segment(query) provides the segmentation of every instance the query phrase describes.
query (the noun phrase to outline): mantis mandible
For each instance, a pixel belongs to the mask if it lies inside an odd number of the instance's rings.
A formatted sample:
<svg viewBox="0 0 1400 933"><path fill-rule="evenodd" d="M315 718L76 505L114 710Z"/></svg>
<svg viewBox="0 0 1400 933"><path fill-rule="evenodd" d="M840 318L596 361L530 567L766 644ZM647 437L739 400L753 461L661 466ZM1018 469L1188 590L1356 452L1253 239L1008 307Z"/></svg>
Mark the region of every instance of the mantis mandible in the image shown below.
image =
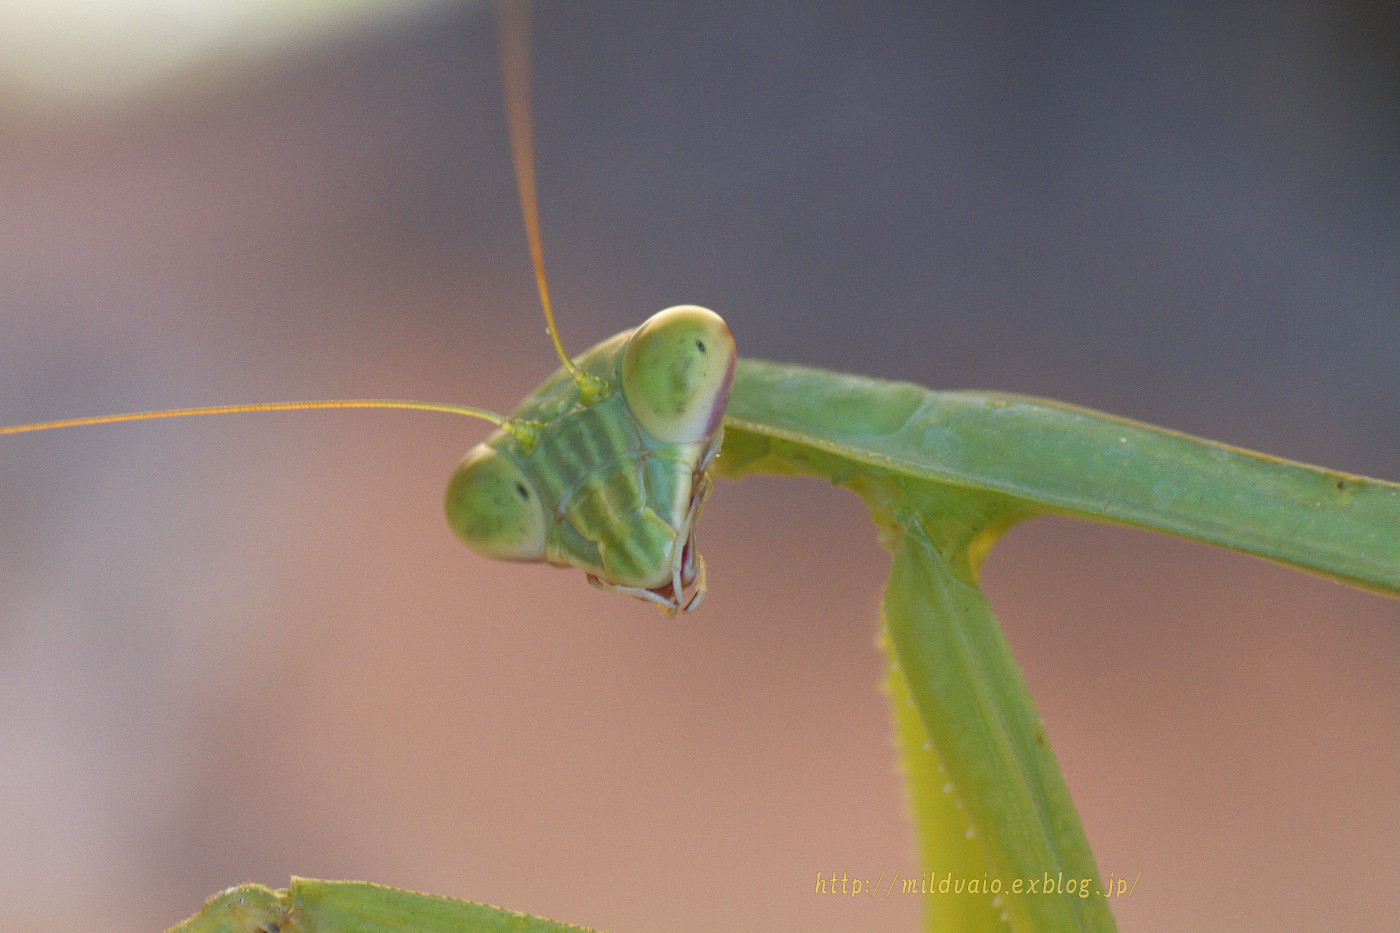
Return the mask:
<svg viewBox="0 0 1400 933"><path fill-rule="evenodd" d="M716 582L715 586L722 587L722 575L721 580ZM731 441L734 440L734 436L732 436L732 430L731 432ZM741 339L742 337L742 328L741 330Z"/></svg>

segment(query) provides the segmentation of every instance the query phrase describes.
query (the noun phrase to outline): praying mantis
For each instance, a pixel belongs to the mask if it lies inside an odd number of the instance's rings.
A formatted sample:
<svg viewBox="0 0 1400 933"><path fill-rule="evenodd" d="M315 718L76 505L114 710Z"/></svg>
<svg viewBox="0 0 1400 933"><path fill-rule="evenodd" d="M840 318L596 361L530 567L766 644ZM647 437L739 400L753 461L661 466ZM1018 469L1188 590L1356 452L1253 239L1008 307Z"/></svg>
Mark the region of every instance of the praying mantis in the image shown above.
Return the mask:
<svg viewBox="0 0 1400 933"><path fill-rule="evenodd" d="M801 619L801 625L797 622L788 623L785 629L780 619L773 619L777 624L779 630L786 630L791 633L790 638L785 649L784 653L791 652L801 654L802 648L797 646L797 639L808 639L813 636L809 635L809 628L811 628L813 614L818 618L823 619L823 622L830 622L829 614L825 610L826 605L829 604L829 600L823 600L819 595L827 592L820 581L812 581L811 576L823 576L823 573L813 574L810 573L803 576L797 573L783 574L783 586L777 587L766 601L763 602L763 607L754 609L748 612L748 621L743 629L722 629L731 640L735 640L740 644L750 644L751 647L753 642L746 642L746 639L752 639L753 635L750 635L748 626L752 626L755 619L771 618L771 616L782 614L785 612L796 612L799 616L802 612L797 612L797 609L792 608L795 604L798 607L805 607L806 614L808 618ZM820 742L819 747L823 752L822 757L822 761L827 761L834 753L831 748L837 748L846 749L851 741L860 742L862 739L861 735L849 735L850 731L858 732L868 730L874 733L874 743L875 747L873 756L879 755L879 749L882 749L884 740L882 732L882 728L869 728L869 724L873 721L880 724L884 720L874 719L867 717L863 720L857 714L853 714L850 718L853 723L847 723L842 726L838 726L832 730L832 734L826 735L825 741ZM537 906L534 904L527 904L520 899L507 897L508 892L491 898L490 891L473 891L468 888L462 887L458 887L458 881L443 877L440 884L431 884L431 877L422 883L412 882L413 887L420 887L433 888L433 890L450 890L474 897L480 897L494 899L494 901L507 902L524 906L534 912L550 913L550 915L559 916L562 918L573 918L573 916L580 916L580 919L588 919L590 915L578 915L574 913L567 912L566 909L550 909L548 904ZM488 591L493 590L507 591L514 587L516 591L523 590L527 587L545 586L545 584L535 584L535 577L539 574L534 574L530 577L516 577L508 576L513 570L500 570L492 569L489 577L483 577L482 583L472 587L468 587L463 581L458 581L458 586L454 586L454 591L459 594L462 591L469 590L473 595L473 600L480 598L478 594ZM868 920L872 913L857 913L854 917L854 921L849 915L844 920L833 915L834 908L832 906L819 904L816 908L810 908L818 917L818 922L834 923L837 919L842 921L835 924L849 930L851 926L860 926ZM725 575L719 569L715 575L718 579L714 581L713 588L713 594L708 598L706 615L714 614L714 612L724 612L724 608L719 608L715 607L715 600L722 600L722 593L724 593L724 584L719 583ZM875 611L875 594L878 589L873 579L868 589L867 597L857 609L856 615L866 619L871 618ZM317 633L327 640L337 639L335 637L345 637L344 632L345 626L330 626L328 621L318 626L313 621L309 627L313 633ZM637 633L630 629L627 633L620 633L616 640L609 636L609 648L625 657L635 657L633 656L627 656L626 651L629 650L622 642L622 636L631 637L637 637ZM387 880L397 880L391 876L394 873L379 873L373 870L375 866L367 866L362 869L351 871L349 870L343 871L343 874L351 874L351 876L370 877L383 877ZM749 346L749 341L745 335L746 331L752 332L752 325L740 318L736 318L727 312L726 317L734 321L735 330L741 335L742 346ZM864 679L864 686L868 689L871 679L878 676L878 670L874 670L875 666L875 661L878 661L878 656L870 651L867 651L867 660L871 669L860 673ZM774 867L768 862L771 857L771 853L766 849L759 849L759 852L769 852L769 859L761 855L756 855L752 863L746 863L739 859L739 864L750 864L750 868L755 876L759 871L760 863L764 867ZM446 789L441 792L433 792L444 794L444 799L437 802L441 804L437 809L437 813L447 813L450 807L461 806L454 796L449 795ZM364 721L374 721L378 713L372 712L372 709L365 709L360 718L361 721L354 726L347 724L346 729L348 732L354 728L363 728ZM796 716L804 710L808 715L816 712L807 705L794 706L794 716L787 717L788 727L796 726L801 727L801 724L793 722ZM825 567L825 572L826 576L840 576L847 570L843 565L845 559L841 559L841 562ZM683 639L682 643L689 647L696 647L696 643L692 641L693 633L681 633L669 632L667 636L673 639ZM836 782L841 786L834 789L832 787L827 787L827 793L821 795L822 797L839 796L850 801L850 797L844 796L844 787L848 787L847 783ZM809 898L809 893L806 888L811 887L811 878L805 877L816 872L815 866L813 866L811 871L802 870L802 885L804 898ZM308 654L312 654L310 650L308 653L300 654L293 654L297 660L297 664L293 664L290 660L286 660L286 656L281 656L281 663L300 667L301 661L308 660ZM575 595L571 595L571 597L564 597L564 602L561 602L561 607L567 607L568 611L574 611L576 602L582 598ZM506 408L512 404L509 398L504 398L499 401L493 401L493 399L482 399L482 402L500 408ZM252 442L258 444L265 453L265 457L274 457L273 450L277 450L271 445L266 443L268 441L256 440ZM714 510L720 509L722 500L717 497L708 509L710 513L707 520L713 523L715 517ZM612 604L608 604L608 608L604 610L610 614L625 614L634 609L616 607ZM665 920L659 920L655 925L664 929L679 929L679 923L674 920L671 922L665 922ZM246 816L251 814L244 814L244 808L238 808L237 813L231 810L227 819L230 824L235 824L235 814L239 819ZM448 448L457 448L462 446L461 434L455 432L451 439L451 443L446 444ZM834 851L834 855L827 855L827 862L833 859L839 860L843 857L858 857L856 856L843 856L844 849L838 846ZM791 538L784 541L780 541L774 542L774 546L791 552L792 544ZM578 574L567 574L570 578L567 585L572 593L577 589L579 581L575 578ZM713 531L713 525L707 523L706 537L707 541L714 541L718 536L718 532ZM536 643L531 646L545 657L549 656L549 650L545 644ZM868 538L868 532L867 528L862 527L862 519L860 523L856 523L850 526L852 531L857 531ZM332 353L338 354L343 359L348 356L346 347L340 346L336 346L332 348ZM605 901L615 901L616 895L602 890L597 896ZM451 566L454 573L462 573L461 564L461 559L455 558L455 554ZM392 553L393 548L375 548L373 552L377 553L379 559L384 559L385 553ZM921 375L920 381L936 381L943 385L947 380L940 378L931 377L931 375ZM347 385L353 385L355 391L359 391L363 382L359 381L362 373L356 375L354 382L347 382ZM1291 579L1289 579L1289 583L1280 583L1281 577L1275 576L1273 577L1268 577L1268 579L1275 581L1275 586L1281 586L1283 587L1292 586ZM722 866L720 866L720 878L728 877L730 881L739 881L734 875L738 869L733 870L727 875L722 872ZM162 562L156 559L153 566L164 567L171 563L175 563L174 555L171 555L171 559ZM296 576L302 576L302 574L297 572L297 565L292 565L282 572ZM305 680L304 676L295 678L288 677L287 681L278 681L275 677L273 682L290 682L291 685ZM780 356L781 350L772 350L760 349L760 353L766 354L766 356ZM1058 732L1055 727L1051 727L1051 735L1056 736L1057 748L1061 748L1061 755L1064 755L1063 748L1058 740ZM303 538L301 544L287 552L289 558L300 550L306 543ZM876 909L890 909L883 905L879 905L874 908L865 908L864 903L854 909L873 911ZM784 553L773 553L773 558L781 567L781 563L785 558ZM1307 458L1314 459L1319 459L1319 461L1327 462L1330 458L1322 454L1318 454ZM857 638L857 642L861 647L868 643L868 639L864 634ZM589 632L589 637L596 637L596 625L595 628L589 629L580 628L581 632ZM328 511L329 516L336 516L343 513L344 509L333 509ZM636 318L632 318L623 325L616 326L612 329L620 329L620 326L630 326L636 324ZM293 813L294 817L294 824L299 820L304 821L309 820L304 814L298 815ZM437 838L439 832L431 832L431 834L421 834L421 838L425 839L432 838ZM281 710L281 706L271 706L266 708L278 719L282 718L272 711L274 710ZM315 866L302 867L300 866L291 866L291 869L301 871L308 871L308 869L314 869ZM850 343L861 343L861 338L860 331L857 331L857 335L850 339ZM244 672L255 670L260 666L255 664L249 664L249 668L237 668ZM589 841L593 842L597 835L609 835L607 834L585 834L580 828L580 835L588 835ZM218 584L218 586L229 586L231 591L237 590L237 585L232 580L228 584ZM462 843L461 839L456 839L450 849L457 849L462 848ZM1358 467L1358 472L1383 472L1381 468L1371 469L1363 469ZM369 759L377 759L378 755L372 754L368 749L364 749L364 754ZM918 906L910 905L905 905L899 907L904 911L913 911ZM250 560L245 554L241 564L245 566L249 563L259 563L254 560ZM850 700L845 703L839 703L840 709L851 709ZM465 367L468 368L474 368L478 371L487 371L486 362L479 367ZM565 610L562 608L551 613L547 610L545 615L559 615ZM714 567L721 567L725 564L719 559L713 559ZM713 901L713 898L707 898L702 895L697 895L697 899L702 902L707 901ZM804 509L822 509L822 506L814 506L804 503ZM888 762L888 755L883 755L879 760L881 763L881 768L883 768L883 763ZM611 926L616 926L611 923L598 922L598 926L602 926L606 929ZM277 657L277 651L266 651L267 657ZM279 639L274 638L267 640L262 644L275 644ZM218 681L218 677L212 671L206 671L214 681ZM255 740L255 735L247 734L241 736L247 740ZM278 479L277 484L293 482L293 479ZM501 356L508 356L508 350L497 350L496 354L501 354ZM462 450L451 450L447 457L453 457ZM258 742L254 741L250 741L245 743L254 748L258 747ZM79 441L75 440L70 442L76 444L87 443L95 443L95 441ZM862 264L859 262L850 262L851 268L857 268ZM617 715L621 717L628 713L635 714L629 709L626 714L621 709ZM528 579L530 583L525 583L511 584L512 580L524 581ZM349 626L350 632L356 631L356 626L352 621ZM1093 742L1093 745L1097 745L1109 738L1106 734L1105 737L1100 738L1100 742ZM346 800L356 800L359 798L349 796L350 792L346 792ZM212 881L207 887L208 890L222 883L215 883ZM491 699L490 696L483 696L480 700L489 703ZM457 388L451 391L451 395L458 395L461 389ZM266 842L267 835L264 831L263 834L259 834L263 842ZM524 667L519 673L519 677L525 677L526 671ZM49 462L56 458L45 455L45 462ZM238 759L228 759L228 764L232 770L232 763ZM526 380L526 384L521 387L523 393L527 387L530 380ZM1197 433L1212 433L1212 431L1201 429ZM456 607L456 611L461 611L461 607L455 604L459 597L453 602ZM703 719L696 719L693 724L699 724L703 723ZM288 872L279 866L279 872L284 875ZM259 481L243 481L251 483L251 485L259 485ZM584 621L578 621L577 625L583 626L588 624ZM402 755L389 755L389 758L402 758ZM414 615L418 614L410 608L407 614ZM307 822L302 822L302 828L309 829ZM293 776L287 778L289 780L295 780L295 769L293 769ZM1271 447L1268 444L1258 443L1259 447ZM752 509L756 509L758 503L754 503L749 506ZM414 392L414 394L419 395L429 394L427 392ZM256 434L247 434L244 437L254 438ZM500 237L504 241L510 241L511 237ZM1330 592L1338 589L1335 587L1331 587L1326 589ZM783 916L783 913L778 912L774 912L774 916ZM411 483L408 481L403 481L407 485L417 485L417 483ZM862 331L870 331L875 328L862 328ZM131 444L135 441L122 441L123 444ZM735 576L734 571L728 574L731 579ZM549 574L552 576L566 576L566 574ZM406 587L410 584L404 583L398 585L401 587ZM384 584L392 590L394 584ZM315 835L315 829L314 829L306 835ZM829 866L840 870L840 863L835 866ZM888 848L881 847L882 852L888 852ZM253 848L253 842L246 843L250 848ZM897 799L889 802L897 806ZM361 839L361 845L368 841L368 839ZM431 478L427 485L437 481ZM452 783L439 780L435 783ZM659 307L659 305L652 304L647 307ZM430 454L423 459L433 459ZM913 862L912 857L907 857L908 862ZM767 656L760 651L760 657L767 657ZM528 780L528 777L521 776L521 780ZM287 392L279 392L279 395L287 395ZM395 590L395 598L398 598L398 590ZM372 618L372 611L371 614L363 617L366 618ZM1103 856L1100 852L1100 862L1103 862ZM248 874L248 871L242 871L238 874ZM1373 605L1366 601L1365 604L1357 604L1360 605ZM335 537L335 532L330 532L330 536ZM278 756L284 761L287 756ZM461 374L457 374L454 378L461 378ZM1240 434L1236 434L1231 438L1238 438ZM220 395L227 395L227 392L220 392ZM297 395L299 392L291 392L291 395ZM737 486L733 489L742 489L742 486ZM822 686L829 686L824 680ZM308 795L308 800L314 800L314 798ZM503 248L500 252L507 252L507 249ZM760 346L762 346L762 338L759 338ZM647 638L650 644L650 636L642 636ZM497 136L496 144L501 143ZM71 405L67 405L62 408L71 408ZM1008 567L1008 573L1012 572L1011 567ZM409 820L410 827L412 827L413 821ZM1121 541L1120 537L1119 539L1112 539L1112 541ZM650 702L654 703L656 698L652 698ZM171 571L179 574L178 569ZM507 597L501 597L508 601L511 600ZM188 615L189 612L187 608L184 614ZM524 299L520 303L524 308ZM587 343L587 340L581 340L581 343ZM237 429L240 430L254 430L249 427L249 429ZM272 485L272 483L263 483L263 485ZM1074 532L1065 532L1065 534L1074 534ZM241 615L241 612L235 612L235 615ZM1151 872L1147 876L1151 881ZM1299 457L1302 457L1302 452L1298 452ZM878 716L878 709L873 713ZM480 813L480 808L476 808L477 813ZM450 874L446 869L443 874ZM556 873L552 873L554 877L557 877L557 870ZM914 324L909 324L910 328L913 328ZM721 621L717 625L725 625ZM522 792L528 796L530 792ZM218 807L214 807L214 811L218 811ZM813 929L812 925L808 925L809 929ZM606 328L603 328L603 333L606 333ZM1110 408L1105 402L1105 408ZM431 469L428 469L428 474L431 474ZM844 756L855 756L854 751L853 754ZM368 621L360 624L367 625ZM471 401L478 401L474 397ZM1214 431L1214 433L1221 433L1221 431ZM210 483L210 485L217 485L217 483ZM874 810L873 806L867 810ZM391 809L385 813L392 813ZM222 430L231 430L226 427ZM295 476L295 468L293 468L293 473ZM352 600L345 605L350 605ZM612 856L615 857L627 857L625 856ZM715 870L715 865L710 867ZM438 391L436 395L442 395ZM53 441L53 443L59 443L59 441ZM302 474L302 478L305 478L305 474ZM1239 565L1227 565L1232 567ZM648 618L645 615L640 618ZM629 626L632 630L635 626ZM556 633L555 637L561 637ZM408 634L402 637L410 637ZM766 742L767 746L772 742ZM249 811L254 810L250 806ZM356 807L350 806L351 810ZM405 749L405 756L407 753L407 749ZM455 834L460 836L466 834ZM634 922L635 925L641 922ZM272 492L272 490L267 490L267 492ZM685 625L689 625L689 620ZM859 677L852 679L862 679ZM817 798L813 796L813 801ZM807 866L802 866L805 870ZM485 358L489 360L490 356ZM48 494L52 496L53 492ZM773 572L777 574L782 572ZM1346 597L1337 597L1341 599ZM817 637L826 637L818 635ZM276 664L277 660L272 662ZM846 697L851 695L842 695ZM590 726L595 723L589 723ZM336 825L332 823L327 825ZM926 310L923 314L927 314ZM437 461L441 461L440 457ZM712 549L714 545L710 545ZM598 598L602 598L600 594ZM385 597L387 601L389 597ZM285 818L287 814L283 814ZM203 844L200 848L204 848ZM647 859L649 863L651 859ZM268 873L272 873L271 869ZM716 881L718 885L718 877ZM305 395L305 392L300 393ZM62 442L67 444L67 441ZM742 496L742 493L737 494ZM282 669L287 671L287 668Z"/></svg>

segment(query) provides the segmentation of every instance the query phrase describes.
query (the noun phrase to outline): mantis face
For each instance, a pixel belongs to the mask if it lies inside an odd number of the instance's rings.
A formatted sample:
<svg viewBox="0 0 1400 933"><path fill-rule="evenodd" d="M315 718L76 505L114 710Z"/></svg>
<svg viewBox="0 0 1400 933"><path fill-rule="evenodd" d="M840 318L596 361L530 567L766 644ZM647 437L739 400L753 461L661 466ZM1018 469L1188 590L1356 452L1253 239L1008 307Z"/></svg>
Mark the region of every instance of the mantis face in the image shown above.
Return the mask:
<svg viewBox="0 0 1400 933"><path fill-rule="evenodd" d="M701 507L712 486L712 465L722 442L724 417L737 358L734 337L718 314L697 306L678 306L656 313L639 327L607 340L578 357L577 368L605 384L605 391L585 397L575 379L561 369L521 404L510 421L531 426L531 432L498 431L467 454L449 482L445 503L448 522L458 536L477 552L499 559L544 562L583 569L592 583L657 603L670 614L697 607L705 591L705 568L694 541Z"/></svg>

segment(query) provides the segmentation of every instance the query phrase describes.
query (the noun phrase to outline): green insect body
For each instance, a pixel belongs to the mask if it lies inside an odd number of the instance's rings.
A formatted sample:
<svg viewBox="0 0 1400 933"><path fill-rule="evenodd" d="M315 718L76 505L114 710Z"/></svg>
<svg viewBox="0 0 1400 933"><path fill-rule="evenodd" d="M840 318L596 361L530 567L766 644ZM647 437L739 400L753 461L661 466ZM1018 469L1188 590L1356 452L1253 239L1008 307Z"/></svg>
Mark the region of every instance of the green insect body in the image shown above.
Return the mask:
<svg viewBox="0 0 1400 933"><path fill-rule="evenodd" d="M528 113L528 29L521 7L503 5L503 60L522 209L546 320L563 365L508 418L463 405L379 399L247 404L135 413L0 427L0 435L92 424L236 412L334 408L395 408L450 412L489 420L501 428L467 454L449 481L444 504L450 527L485 557L580 568L594 584L653 602L671 614L696 608L706 592L706 569L696 544L697 524L716 472L820 476L862 496L894 560L883 607L890 693L924 857L946 875L1082 879L1081 891L1106 891L1034 703L978 581L978 569L992 543L1013 523L1037 514L1057 514L1140 527L1244 551L1390 595L1400 594L1400 486L1276 459L1059 403L987 393L949 392L737 357L734 338L720 316L697 306L673 307L569 360L553 322L540 247ZM454 930L583 931L487 906L362 883L294 880L286 891L246 884L220 893L171 933L443 933ZM929 929L1114 931L1107 897L1045 896L1048 892L927 901ZM728 426L728 444L721 469L717 459Z"/></svg>
<svg viewBox="0 0 1400 933"><path fill-rule="evenodd" d="M706 588L705 566L695 543L701 506L712 488L712 468L723 439L723 419L738 358L734 338L718 314L696 306L677 306L657 313L639 327L598 344L574 361L580 371L601 381L605 391L585 393L570 372L560 369L516 409L509 423L467 454L450 480L444 501L448 522L461 540L487 557L581 568L592 583L657 603L670 614L698 607Z"/></svg>

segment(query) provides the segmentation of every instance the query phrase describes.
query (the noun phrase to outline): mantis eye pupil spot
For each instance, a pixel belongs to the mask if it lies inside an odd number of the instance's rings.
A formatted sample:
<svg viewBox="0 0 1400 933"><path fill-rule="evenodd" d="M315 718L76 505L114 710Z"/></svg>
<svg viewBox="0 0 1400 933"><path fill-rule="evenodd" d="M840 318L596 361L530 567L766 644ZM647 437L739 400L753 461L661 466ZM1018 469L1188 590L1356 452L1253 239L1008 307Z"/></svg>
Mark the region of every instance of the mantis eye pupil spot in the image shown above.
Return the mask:
<svg viewBox="0 0 1400 933"><path fill-rule="evenodd" d="M708 351L703 341L697 339L695 342L695 346L700 353L704 353Z"/></svg>
<svg viewBox="0 0 1400 933"><path fill-rule="evenodd" d="M522 482L517 482L514 487L522 500L529 500L529 492Z"/></svg>

